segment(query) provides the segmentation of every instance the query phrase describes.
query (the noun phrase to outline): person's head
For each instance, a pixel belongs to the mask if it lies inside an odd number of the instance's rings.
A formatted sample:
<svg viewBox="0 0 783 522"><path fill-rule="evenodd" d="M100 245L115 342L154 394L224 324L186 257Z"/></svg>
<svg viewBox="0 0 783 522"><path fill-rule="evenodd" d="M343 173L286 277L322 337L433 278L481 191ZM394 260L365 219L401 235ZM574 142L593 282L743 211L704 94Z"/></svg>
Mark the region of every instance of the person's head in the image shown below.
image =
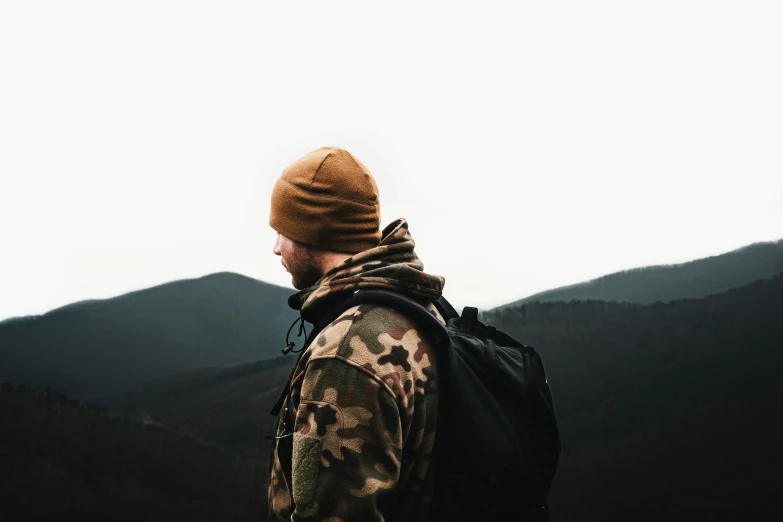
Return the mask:
<svg viewBox="0 0 783 522"><path fill-rule="evenodd" d="M272 252L282 257L282 264L291 274L294 287L300 289L313 285L327 271L352 255L377 246L380 240L380 214L378 190L375 181L367 168L346 150L330 147L323 147L307 154L285 169L273 188L269 224L279 234Z"/></svg>

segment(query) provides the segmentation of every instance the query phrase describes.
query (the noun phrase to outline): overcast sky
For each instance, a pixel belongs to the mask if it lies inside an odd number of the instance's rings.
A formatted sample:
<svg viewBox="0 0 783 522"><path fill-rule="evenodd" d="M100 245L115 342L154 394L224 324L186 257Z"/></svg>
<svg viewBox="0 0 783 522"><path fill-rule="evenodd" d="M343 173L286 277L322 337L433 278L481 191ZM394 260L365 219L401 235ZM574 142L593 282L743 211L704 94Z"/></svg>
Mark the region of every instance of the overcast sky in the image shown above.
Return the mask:
<svg viewBox="0 0 783 522"><path fill-rule="evenodd" d="M783 238L783 14L781 2L626 2L529 2L514 8L511 2L428 3L312 2L135 2L1 2L0 13L0 318L40 313L77 300L108 297L178 279L229 270L277 284L290 285L290 279L271 250L275 234L267 224L271 187L283 168L308 151L327 144L346 148L369 167L380 187L383 224L405 216L426 269L446 277L446 296L456 303L488 308L541 291L633 267L680 262L721 253L755 242Z"/></svg>

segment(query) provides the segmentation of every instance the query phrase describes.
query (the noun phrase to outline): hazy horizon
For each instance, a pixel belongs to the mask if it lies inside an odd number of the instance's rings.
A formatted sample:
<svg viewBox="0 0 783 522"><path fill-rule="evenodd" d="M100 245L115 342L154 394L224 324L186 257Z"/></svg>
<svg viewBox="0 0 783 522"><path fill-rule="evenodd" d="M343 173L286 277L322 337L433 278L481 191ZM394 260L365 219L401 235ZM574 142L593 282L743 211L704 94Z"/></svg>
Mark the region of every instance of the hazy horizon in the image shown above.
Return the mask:
<svg viewBox="0 0 783 522"><path fill-rule="evenodd" d="M691 1L635 5L619 2L480 6L445 4L379 6L350 2L334 5L211 5L168 1L127 3L7 3L0 6L0 59L5 73L0 89L0 222L3 226L0 262L0 319L42 313L76 301L106 298L168 282L227 270L285 287L291 281L271 251L275 233L267 224L271 187L283 168L308 151L324 145L343 146L369 167L380 189L382 225L405 216L427 271L446 277L446 295L456 302L486 309L547 290L632 268L681 263L783 238L783 96L783 53L783 6L775 3L725 5Z"/></svg>
<svg viewBox="0 0 783 522"><path fill-rule="evenodd" d="M55 310L71 304L93 300L109 299L130 293L144 290L172 282L198 278L220 273L232 273L251 278L266 283L290 289L292 294L298 291L291 285L274 283L267 280L256 278L250 275L227 271L219 271L194 276L158 282L144 287L128 289L117 294L91 297L68 302L34 314L26 314L14 316L0 317L0 322L6 319L28 315L41 315L47 312ZM616 273L642 268L648 268L658 266L673 266L699 260L694 259L675 263L669 263L661 265L649 265L625 268L611 273L601 274L582 281L573 281L515 298L510 301L498 302L485 307L479 307L480 310L487 310L530 297L544 291L575 285ZM474 304L467 301L460 296L452 296L447 290L443 293L457 309ZM721 252L698 259L703 259L743 249L749 246L765 243L775 243L783 241L783 238L775 240L753 243L749 245L744 245L726 252ZM287 303L280 301L280 307L286 307Z"/></svg>

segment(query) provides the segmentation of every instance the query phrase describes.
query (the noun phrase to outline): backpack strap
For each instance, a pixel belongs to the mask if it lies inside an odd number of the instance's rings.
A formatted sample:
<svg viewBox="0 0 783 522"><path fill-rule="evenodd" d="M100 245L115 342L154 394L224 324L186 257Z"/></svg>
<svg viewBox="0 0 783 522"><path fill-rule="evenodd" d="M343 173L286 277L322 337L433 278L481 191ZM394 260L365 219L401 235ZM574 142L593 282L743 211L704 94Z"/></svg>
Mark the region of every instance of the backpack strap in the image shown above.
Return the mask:
<svg viewBox="0 0 783 522"><path fill-rule="evenodd" d="M474 330L478 323L478 312L477 308L473 307L468 307L464 307L458 331L464 333L469 333Z"/></svg>
<svg viewBox="0 0 783 522"><path fill-rule="evenodd" d="M438 300L433 303L436 308L444 319L448 322L449 319L455 319L461 317L454 307L445 299L442 295Z"/></svg>

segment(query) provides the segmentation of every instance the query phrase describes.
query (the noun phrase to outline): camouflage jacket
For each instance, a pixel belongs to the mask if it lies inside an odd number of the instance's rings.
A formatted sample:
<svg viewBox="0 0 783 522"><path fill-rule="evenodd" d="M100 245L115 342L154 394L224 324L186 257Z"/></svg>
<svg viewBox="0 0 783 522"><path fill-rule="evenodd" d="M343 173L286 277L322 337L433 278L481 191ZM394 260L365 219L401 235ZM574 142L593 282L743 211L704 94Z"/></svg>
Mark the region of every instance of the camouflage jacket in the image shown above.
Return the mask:
<svg viewBox="0 0 783 522"><path fill-rule="evenodd" d="M349 309L324 328L303 352L292 374L289 393L279 417L272 455L268 497L271 520L385 521L428 520L435 469L431 463L437 420L437 371L435 366L434 339L392 309L374 304L363 304ZM423 265L416 255L406 220L397 220L384 230L379 246L357 254L323 276L317 284L290 297L289 304L312 323L329 307L330 298L360 288L390 288L429 304L441 296L444 278L423 273ZM290 485L284 471L284 463L289 463L291 471Z"/></svg>

